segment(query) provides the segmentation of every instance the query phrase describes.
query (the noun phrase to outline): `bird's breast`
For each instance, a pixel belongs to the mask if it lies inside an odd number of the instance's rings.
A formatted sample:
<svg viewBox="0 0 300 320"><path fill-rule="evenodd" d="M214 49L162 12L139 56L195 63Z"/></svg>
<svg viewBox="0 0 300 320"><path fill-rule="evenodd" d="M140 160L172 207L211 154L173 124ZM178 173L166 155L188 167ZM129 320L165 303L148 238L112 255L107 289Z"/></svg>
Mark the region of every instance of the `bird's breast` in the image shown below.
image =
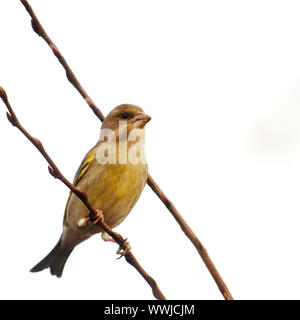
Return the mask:
<svg viewBox="0 0 300 320"><path fill-rule="evenodd" d="M97 164L93 171L92 169L93 175L87 175L78 186L82 190L86 192L89 200L94 207L103 211L105 223L106 223L113 228L123 221L129 213L137 201L146 183L148 175L147 164ZM80 200L73 197L69 203L68 216L73 216L73 223L76 223L79 219L88 215L86 207L82 204Z"/></svg>

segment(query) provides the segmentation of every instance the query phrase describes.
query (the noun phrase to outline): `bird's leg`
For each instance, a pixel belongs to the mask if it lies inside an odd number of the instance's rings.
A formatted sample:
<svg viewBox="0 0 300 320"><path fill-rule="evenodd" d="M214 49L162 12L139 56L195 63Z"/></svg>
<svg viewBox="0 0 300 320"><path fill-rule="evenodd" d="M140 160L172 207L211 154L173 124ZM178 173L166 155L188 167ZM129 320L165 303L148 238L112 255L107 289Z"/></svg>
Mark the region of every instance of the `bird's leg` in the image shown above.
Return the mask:
<svg viewBox="0 0 300 320"><path fill-rule="evenodd" d="M116 254L120 254L120 257L116 258L119 259L126 255L131 249L130 243L127 241L127 237L124 241L125 250L120 245L119 247L116 253ZM108 242L118 243L113 239L105 232L103 232L101 236L104 241L110 241Z"/></svg>
<svg viewBox="0 0 300 320"><path fill-rule="evenodd" d="M130 243L126 240L128 240L127 237L124 241L124 243L125 249L123 249L120 245L119 247L116 253L116 254L120 254L120 256L116 259L119 259L126 255L131 249Z"/></svg>
<svg viewBox="0 0 300 320"><path fill-rule="evenodd" d="M104 220L103 211L101 210L95 210L97 211L97 215L98 216L94 217L89 216L85 218L81 218L78 222L78 227L87 227L89 225L96 225L101 219Z"/></svg>
<svg viewBox="0 0 300 320"><path fill-rule="evenodd" d="M97 214L96 217L91 217L93 218L89 217L89 218L91 222L91 223L95 225L96 224L101 220L105 221L104 220L104 218L103 211L98 209L96 211Z"/></svg>

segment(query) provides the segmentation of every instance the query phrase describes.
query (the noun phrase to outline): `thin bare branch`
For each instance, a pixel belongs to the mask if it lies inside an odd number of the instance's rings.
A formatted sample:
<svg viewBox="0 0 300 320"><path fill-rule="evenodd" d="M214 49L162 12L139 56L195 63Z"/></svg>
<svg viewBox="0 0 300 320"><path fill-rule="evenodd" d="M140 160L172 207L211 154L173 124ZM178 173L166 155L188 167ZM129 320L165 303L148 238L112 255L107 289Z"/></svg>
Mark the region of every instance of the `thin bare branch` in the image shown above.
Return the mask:
<svg viewBox="0 0 300 320"><path fill-rule="evenodd" d="M4 89L0 87L0 97L3 101L7 108L7 117L10 123L21 131L26 137L36 148L42 155L49 165L48 169L50 174L55 178L60 180L64 184L83 202L88 209L90 213L90 217L92 221L96 219L99 215L99 211L92 206L87 197L86 193L82 191L77 188L70 182L65 178L49 155L46 151L43 145L40 140L31 136L29 132L22 126L8 100L7 95ZM163 294L160 290L154 279L144 270L130 250L128 250L127 241L119 234L113 231L103 220L103 217L97 222L99 226L113 238L119 245L125 253L125 257L126 261L134 267L142 276L150 286L155 297L160 300L166 300Z"/></svg>
<svg viewBox="0 0 300 320"><path fill-rule="evenodd" d="M220 291L226 300L233 300L233 298L230 293L230 292L219 273L214 265L207 252L207 251L193 231L185 221L173 204L166 196L150 175L149 174L148 180L148 184L150 187L161 200L172 214L180 226L182 230L185 234L191 241L194 245L204 262L215 281Z"/></svg>
<svg viewBox="0 0 300 320"><path fill-rule="evenodd" d="M32 18L31 22L33 30L46 41L46 42L50 47L52 49L53 53L57 58L66 71L66 75L71 84L73 85L85 100L89 106L98 118L103 121L105 117L100 110L93 101L88 95L76 77L63 56L47 34L40 23L30 5L26 0L21 0L22 3L31 17Z"/></svg>
<svg viewBox="0 0 300 320"><path fill-rule="evenodd" d="M149 174L147 183L166 206L180 226L185 234L189 238L196 248L216 283L225 300L233 300L233 298L225 283L208 255L206 250L200 241L185 221L171 202L165 196L157 184ZM40 23L27 0L21 0L32 19L32 26L34 31L45 40L52 50L54 54L60 62L65 70L68 79L79 92L88 104L98 118L102 121L104 120L104 116L100 110L88 95L81 85L59 50L49 37Z"/></svg>

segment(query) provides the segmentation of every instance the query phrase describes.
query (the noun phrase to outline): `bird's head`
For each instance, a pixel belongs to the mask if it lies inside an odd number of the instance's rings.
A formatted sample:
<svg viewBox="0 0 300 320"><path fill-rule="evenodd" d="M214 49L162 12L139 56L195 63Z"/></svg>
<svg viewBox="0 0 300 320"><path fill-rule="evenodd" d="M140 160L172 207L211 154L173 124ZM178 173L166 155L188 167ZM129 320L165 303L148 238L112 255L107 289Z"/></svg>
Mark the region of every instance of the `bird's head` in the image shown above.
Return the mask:
<svg viewBox="0 0 300 320"><path fill-rule="evenodd" d="M107 116L104 121L102 125L102 129L111 129L115 131L119 129L120 122L122 123L126 122L127 126L127 132L129 132L133 129L143 129L147 123L151 120L151 117L145 114L143 110L139 107L134 105L127 104L123 104L114 108Z"/></svg>

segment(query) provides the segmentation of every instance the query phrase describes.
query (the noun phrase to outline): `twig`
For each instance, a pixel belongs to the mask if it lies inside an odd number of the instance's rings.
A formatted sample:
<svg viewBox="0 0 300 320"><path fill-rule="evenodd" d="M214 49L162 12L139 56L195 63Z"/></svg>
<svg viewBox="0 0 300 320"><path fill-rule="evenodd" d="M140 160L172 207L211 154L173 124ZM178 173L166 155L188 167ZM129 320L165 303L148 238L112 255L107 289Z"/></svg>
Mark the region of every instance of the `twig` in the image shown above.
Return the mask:
<svg viewBox="0 0 300 320"><path fill-rule="evenodd" d="M166 206L181 227L186 236L189 238L196 248L216 283L225 300L233 300L233 298L225 283L208 255L206 250L200 241L182 217L174 205L170 202L150 175L147 182L150 187ZM88 104L98 118L102 121L104 120L104 116L100 110L88 95L81 85L59 50L49 37L40 23L31 7L27 1L28 0L21 0L27 11L32 18L31 22L34 31L46 41L65 70L68 79L79 92Z"/></svg>
<svg viewBox="0 0 300 320"><path fill-rule="evenodd" d="M4 89L0 87L0 96L6 106L8 110L7 117L11 124L20 130L26 137L37 149L42 155L49 164L48 168L50 173L54 178L58 179L70 189L85 205L88 209L90 213L90 218L95 220L98 215L98 211L93 207L89 201L85 192L80 190L77 188L65 178L51 158L44 148L44 147L40 140L37 139L30 135L30 133L22 126L8 100L7 95ZM135 257L130 250L126 252L127 247L127 243L125 239L119 234L113 231L103 220L103 218L101 218L98 223L102 229L110 235L119 245L126 253L125 255L126 261L134 267L142 276L145 279L152 289L153 294L157 299L161 300L165 300L164 296L157 285L154 279L150 277L148 273L142 268Z"/></svg>
<svg viewBox="0 0 300 320"><path fill-rule="evenodd" d="M103 121L105 117L100 110L93 101L88 95L81 85L66 61L56 46L52 41L43 28L36 16L34 12L29 4L26 0L20 0L28 12L32 19L31 22L33 30L46 41L47 45L48 44L59 61L63 66L66 72L66 75L71 84L74 86L85 100L89 106L100 120Z"/></svg>
<svg viewBox="0 0 300 320"><path fill-rule="evenodd" d="M180 214L173 204L166 196L150 175L149 175L147 183L154 192L161 200L172 214L178 223L185 234L191 241L193 243L208 269L215 281L220 291L226 300L234 300L230 293L226 285L220 275L209 256L205 248L192 230Z"/></svg>

